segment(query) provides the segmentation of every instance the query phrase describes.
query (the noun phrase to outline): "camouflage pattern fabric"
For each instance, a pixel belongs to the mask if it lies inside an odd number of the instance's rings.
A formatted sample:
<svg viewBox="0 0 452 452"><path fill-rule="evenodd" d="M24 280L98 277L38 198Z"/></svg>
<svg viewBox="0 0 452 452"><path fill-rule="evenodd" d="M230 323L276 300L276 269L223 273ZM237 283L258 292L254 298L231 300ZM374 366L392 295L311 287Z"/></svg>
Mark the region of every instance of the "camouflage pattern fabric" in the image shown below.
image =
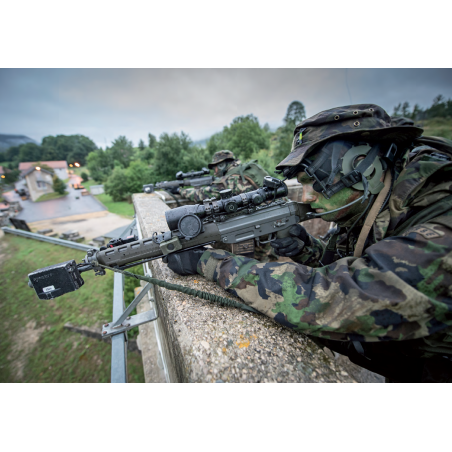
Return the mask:
<svg viewBox="0 0 452 452"><path fill-rule="evenodd" d="M219 191L226 189L231 189L234 194L238 194L253 190L255 189L253 185L246 180L243 182L239 174L230 174L232 170L238 168L241 164L240 160L236 160L228 169L226 173L223 177L215 179L213 184L209 186L203 186L199 188L191 188L181 189L180 192L181 197L188 199L196 203L202 203L204 199L214 198L220 198ZM219 151L223 153L227 151Z"/></svg>
<svg viewBox="0 0 452 452"><path fill-rule="evenodd" d="M293 263L263 263L220 250L207 250L198 262L198 272L233 294L239 296L244 302L287 327L317 337L341 341L361 341L365 342L398 341L426 338L424 344L437 340L431 347L443 353L451 353L452 299L452 210L448 209L439 216L420 223L394 234L405 223L428 206L446 199L452 194L452 162L433 156L432 151L425 150L407 156L406 165L398 177L388 204L375 223L375 243L368 247L362 257L345 257L321 268ZM314 250L311 256L314 262L318 255Z"/></svg>
<svg viewBox="0 0 452 452"><path fill-rule="evenodd" d="M223 150L215 153L212 158L212 162L207 165L211 169L216 165L221 162L230 159L235 160L234 154L231 151L227 150Z"/></svg>
<svg viewBox="0 0 452 452"><path fill-rule="evenodd" d="M393 121L386 111L377 105L371 104L360 104L335 108L321 112L303 121L295 127L292 149L289 155L277 165L276 169L281 169L286 166L296 166L320 143L325 142L333 138L339 138L343 139L350 138L366 141L384 141L393 142L397 144L411 141L422 134L423 129L413 126L412 121Z"/></svg>

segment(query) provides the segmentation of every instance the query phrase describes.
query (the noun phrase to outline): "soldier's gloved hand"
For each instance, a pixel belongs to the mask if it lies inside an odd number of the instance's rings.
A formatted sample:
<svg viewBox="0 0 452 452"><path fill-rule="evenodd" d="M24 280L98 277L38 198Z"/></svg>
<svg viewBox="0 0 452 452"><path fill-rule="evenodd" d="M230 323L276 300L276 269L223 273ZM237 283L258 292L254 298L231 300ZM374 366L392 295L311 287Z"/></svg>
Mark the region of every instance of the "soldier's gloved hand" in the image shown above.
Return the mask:
<svg viewBox="0 0 452 452"><path fill-rule="evenodd" d="M281 239L276 239L270 242L270 243L274 250L277 255L282 256L289 257L297 255L301 253L306 244L309 244L310 242L309 236L304 227L298 224L292 226L289 230L289 236Z"/></svg>
<svg viewBox="0 0 452 452"><path fill-rule="evenodd" d="M162 259L164 263L167 263L169 268L176 273L183 276L197 274L197 266L200 259L202 255L206 250L208 248L202 247L190 250L179 253L172 253L166 256Z"/></svg>
<svg viewBox="0 0 452 452"><path fill-rule="evenodd" d="M172 194L179 194L180 192L180 187L174 187L169 190Z"/></svg>

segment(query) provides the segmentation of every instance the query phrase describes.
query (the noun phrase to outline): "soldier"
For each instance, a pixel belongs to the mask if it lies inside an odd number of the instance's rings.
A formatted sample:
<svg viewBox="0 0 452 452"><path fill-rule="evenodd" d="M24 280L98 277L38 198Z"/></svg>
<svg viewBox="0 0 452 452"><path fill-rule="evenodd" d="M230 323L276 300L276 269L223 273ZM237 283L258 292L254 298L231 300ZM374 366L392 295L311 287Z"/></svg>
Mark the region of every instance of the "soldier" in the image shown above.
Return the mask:
<svg viewBox="0 0 452 452"><path fill-rule="evenodd" d="M235 158L232 152L228 150L223 150L215 153L208 167L214 170L214 174L217 178L214 184L197 188L189 188L183 189L179 188L175 191L183 197L197 203L202 203L203 200L215 197L220 198L219 191L226 189L231 189L233 194L238 194L257 189L262 186L264 177L269 174L253 160L244 165L239 160ZM273 251L271 246L267 245L262 245L255 247L254 238L238 245L232 245L217 244L213 247L229 250L242 255L255 258L262 262L277 261L278 257Z"/></svg>
<svg viewBox="0 0 452 452"><path fill-rule="evenodd" d="M210 164L208 164L209 169L213 169L214 174L217 178L214 184L197 188L189 188L176 190L182 197L188 199L196 203L202 203L203 200L214 197L219 199L219 191L226 189L231 189L234 194L244 193L262 186L263 178L269 174L259 167L262 174L252 173L248 170L248 165L242 165L240 161L236 159L231 151L227 150L223 150L215 153Z"/></svg>
<svg viewBox="0 0 452 452"><path fill-rule="evenodd" d="M452 141L420 135L424 131L409 120L399 119L393 121L383 109L376 105L367 104L341 107L325 111L305 120L296 127L291 153L277 166L288 178L296 176L303 185L303 201L310 204L317 217L336 222L338 226L326 246L306 233L302 225L292 226L289 238L275 240L272 245L279 255L292 257L295 263L262 263L220 250L195 250L182 253L182 267L171 256L169 267L181 274L199 273L245 301L249 305L287 327L306 334L319 345L348 356L352 361L393 381L402 382L452 382Z"/></svg>

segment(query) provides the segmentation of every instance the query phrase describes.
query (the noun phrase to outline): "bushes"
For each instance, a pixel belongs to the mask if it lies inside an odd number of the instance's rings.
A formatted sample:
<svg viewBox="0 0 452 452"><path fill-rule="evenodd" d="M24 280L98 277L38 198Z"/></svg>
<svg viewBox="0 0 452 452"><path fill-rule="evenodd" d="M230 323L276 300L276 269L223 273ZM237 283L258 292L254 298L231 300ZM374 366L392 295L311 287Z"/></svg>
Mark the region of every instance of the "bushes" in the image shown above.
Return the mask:
<svg viewBox="0 0 452 452"><path fill-rule="evenodd" d="M132 194L142 192L142 186L145 184L151 183L151 176L152 178L151 169L146 164L140 161L133 161L127 169L125 169L118 167L114 169L111 175L104 184L105 193L112 197L113 201L118 202L125 199Z"/></svg>
<svg viewBox="0 0 452 452"><path fill-rule="evenodd" d="M66 185L64 182L55 175L53 177L53 189L56 193L61 194L61 195L65 193Z"/></svg>
<svg viewBox="0 0 452 452"><path fill-rule="evenodd" d="M82 180L83 182L87 182L89 179L89 177L87 173L86 172L82 172L81 175Z"/></svg>

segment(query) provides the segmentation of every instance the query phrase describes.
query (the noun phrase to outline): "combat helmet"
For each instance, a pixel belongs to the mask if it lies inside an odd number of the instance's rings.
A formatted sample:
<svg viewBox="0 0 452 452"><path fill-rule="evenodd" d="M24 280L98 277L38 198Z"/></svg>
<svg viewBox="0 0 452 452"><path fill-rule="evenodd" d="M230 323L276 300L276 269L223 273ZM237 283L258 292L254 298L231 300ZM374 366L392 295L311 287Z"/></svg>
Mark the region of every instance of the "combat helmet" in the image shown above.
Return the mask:
<svg viewBox="0 0 452 452"><path fill-rule="evenodd" d="M213 155L212 162L207 165L211 169L218 164L226 160L235 160L234 154L231 151L227 150L222 150L217 152Z"/></svg>
<svg viewBox="0 0 452 452"><path fill-rule="evenodd" d="M295 167L314 150L321 143L334 139L349 139L372 143L377 142L385 142L397 144L413 140L422 135L423 129L416 127L412 121L393 121L383 108L374 104L359 104L339 107L323 111L303 121L295 127L291 153L275 167L278 171L286 167Z"/></svg>

